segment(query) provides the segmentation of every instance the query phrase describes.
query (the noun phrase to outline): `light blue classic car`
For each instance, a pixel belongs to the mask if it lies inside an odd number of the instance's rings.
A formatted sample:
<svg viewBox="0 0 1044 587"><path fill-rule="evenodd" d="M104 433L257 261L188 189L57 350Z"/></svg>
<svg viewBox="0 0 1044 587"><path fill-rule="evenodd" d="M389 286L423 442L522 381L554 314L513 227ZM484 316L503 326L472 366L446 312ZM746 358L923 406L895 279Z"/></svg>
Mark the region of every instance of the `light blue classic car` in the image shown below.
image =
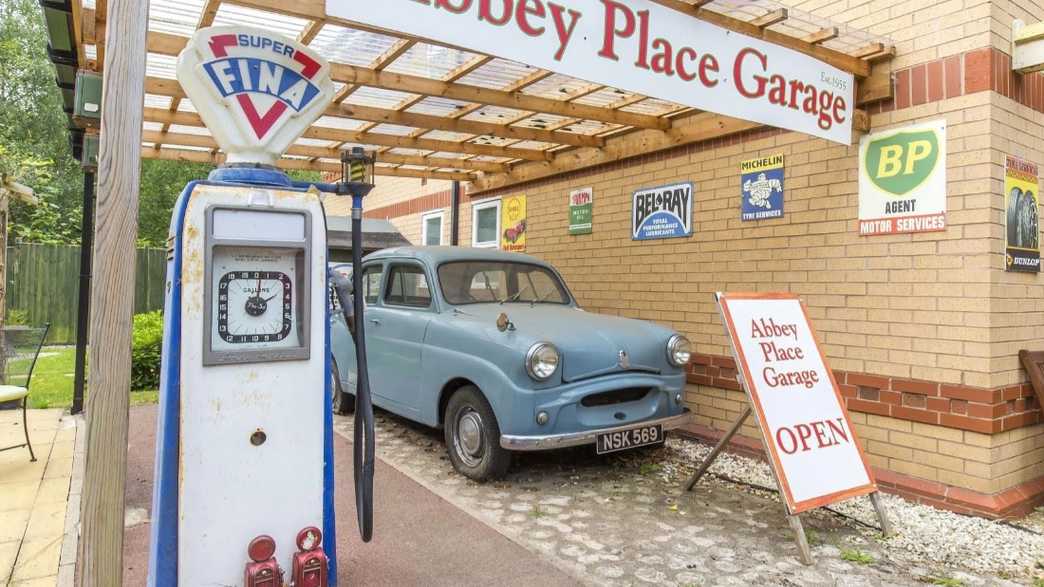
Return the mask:
<svg viewBox="0 0 1044 587"><path fill-rule="evenodd" d="M373 402L378 407L429 426L443 428L449 457L457 470L476 481L497 478L507 472L512 451L541 450L591 444L602 453L664 442L666 431L684 424L690 416L683 403L684 369L690 358L690 341L673 330L648 322L586 312L580 308L553 266L531 256L493 250L450 247L400 247L368 254L362 267L366 341ZM340 312L333 312L332 341L335 363L335 409L347 409L354 403L355 346ZM330 269L348 274L351 266L337 265Z"/></svg>

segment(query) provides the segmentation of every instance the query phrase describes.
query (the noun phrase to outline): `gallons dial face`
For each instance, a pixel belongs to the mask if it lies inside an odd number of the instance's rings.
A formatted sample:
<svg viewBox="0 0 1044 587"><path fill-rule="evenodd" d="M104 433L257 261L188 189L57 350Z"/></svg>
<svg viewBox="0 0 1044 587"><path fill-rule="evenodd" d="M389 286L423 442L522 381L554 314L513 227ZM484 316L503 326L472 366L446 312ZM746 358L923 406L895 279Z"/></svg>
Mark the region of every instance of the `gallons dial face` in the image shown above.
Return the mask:
<svg viewBox="0 0 1044 587"><path fill-rule="evenodd" d="M298 334L297 271L297 251L289 250L243 247L215 247L212 262L212 291L211 344L213 350L246 350L296 347L300 345Z"/></svg>

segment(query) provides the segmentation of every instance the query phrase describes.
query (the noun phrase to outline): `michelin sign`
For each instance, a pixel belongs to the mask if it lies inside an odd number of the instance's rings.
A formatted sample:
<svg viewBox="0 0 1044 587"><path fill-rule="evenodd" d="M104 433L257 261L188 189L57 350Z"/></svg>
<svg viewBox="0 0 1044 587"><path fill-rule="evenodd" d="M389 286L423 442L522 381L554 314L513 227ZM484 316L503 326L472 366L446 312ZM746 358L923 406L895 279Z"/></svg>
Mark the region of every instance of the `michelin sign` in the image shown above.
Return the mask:
<svg viewBox="0 0 1044 587"><path fill-rule="evenodd" d="M683 237L692 235L692 212L694 184L690 182L637 190L632 195L632 240L647 240Z"/></svg>
<svg viewBox="0 0 1044 587"><path fill-rule="evenodd" d="M784 154L776 154L770 156L743 161L741 165L741 190L742 194L741 221L747 221L783 217L784 171Z"/></svg>

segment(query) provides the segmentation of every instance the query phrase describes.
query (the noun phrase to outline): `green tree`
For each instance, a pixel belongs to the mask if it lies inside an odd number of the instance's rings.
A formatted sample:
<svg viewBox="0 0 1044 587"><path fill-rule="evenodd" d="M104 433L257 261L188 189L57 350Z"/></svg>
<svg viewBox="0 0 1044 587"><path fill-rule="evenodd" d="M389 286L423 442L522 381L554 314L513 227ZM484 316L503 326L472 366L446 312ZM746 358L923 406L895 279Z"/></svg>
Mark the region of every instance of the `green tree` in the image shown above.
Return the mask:
<svg viewBox="0 0 1044 587"><path fill-rule="evenodd" d="M1 0L0 5L0 174L5 174L33 188L40 200L39 206L12 203L10 225L11 235L18 241L79 244L81 230L83 174L69 147L68 118L64 113L62 95L55 83L55 71L46 54L47 36L38 0ZM139 245L164 247L173 205L185 185L192 180L205 178L214 167L207 164L146 159L142 162L139 207ZM321 181L319 172L290 172L296 180Z"/></svg>
<svg viewBox="0 0 1044 587"><path fill-rule="evenodd" d="M78 239L82 177L78 164L72 157L68 142L67 118L62 109L62 96L55 83L55 72L46 55L46 34L39 5L35 0L4 0L0 5L0 171L33 188L42 202L37 207L16 203L12 205L10 226L18 239L52 242L69 242Z"/></svg>

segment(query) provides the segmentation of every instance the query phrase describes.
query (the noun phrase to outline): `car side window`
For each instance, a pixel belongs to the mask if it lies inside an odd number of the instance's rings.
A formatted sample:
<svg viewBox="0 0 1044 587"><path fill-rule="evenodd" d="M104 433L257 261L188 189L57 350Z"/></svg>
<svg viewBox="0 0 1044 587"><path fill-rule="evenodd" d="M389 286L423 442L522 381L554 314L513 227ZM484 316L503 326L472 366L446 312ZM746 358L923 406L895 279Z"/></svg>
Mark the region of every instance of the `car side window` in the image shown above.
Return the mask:
<svg viewBox="0 0 1044 587"><path fill-rule="evenodd" d="M401 264L399 265L392 265L389 271L389 278L384 300L386 304L422 308L431 307L431 292L424 271L420 266L409 264Z"/></svg>
<svg viewBox="0 0 1044 587"><path fill-rule="evenodd" d="M377 303L380 295L380 286L384 268L380 265L376 265L365 268L363 274L363 295L366 306Z"/></svg>

